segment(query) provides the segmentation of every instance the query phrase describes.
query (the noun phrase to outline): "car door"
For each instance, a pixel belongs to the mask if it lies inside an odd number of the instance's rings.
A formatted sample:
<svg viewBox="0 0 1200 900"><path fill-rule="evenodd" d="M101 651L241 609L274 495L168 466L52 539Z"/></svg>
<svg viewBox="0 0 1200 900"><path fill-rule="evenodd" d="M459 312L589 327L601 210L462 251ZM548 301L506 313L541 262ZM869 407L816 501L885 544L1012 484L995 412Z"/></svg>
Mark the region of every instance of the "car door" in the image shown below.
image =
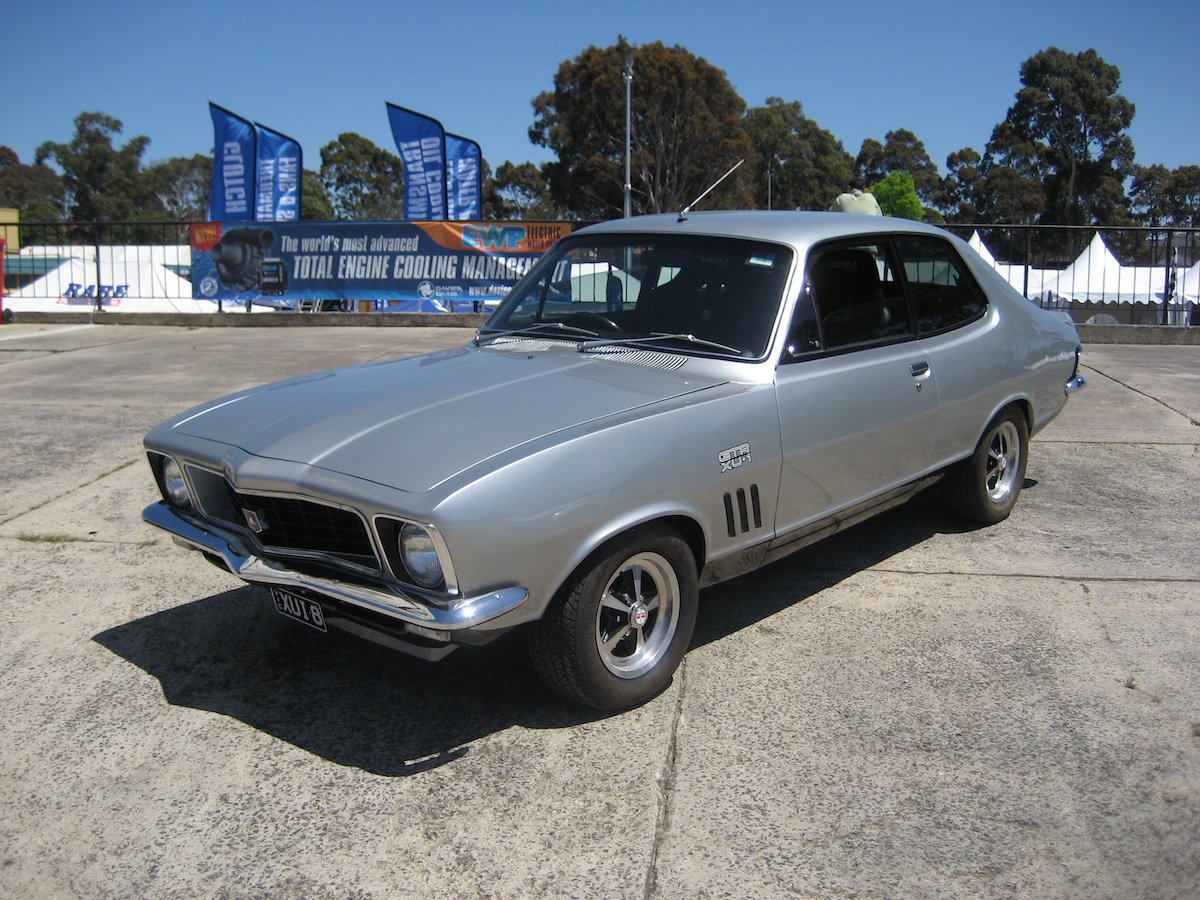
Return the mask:
<svg viewBox="0 0 1200 900"><path fill-rule="evenodd" d="M780 541L786 542L789 535L920 476L931 466L937 426L938 394L935 373L917 341L891 248L885 239L825 244L810 252L802 295L798 300L785 355L777 370L776 387L783 451L776 529Z"/></svg>
<svg viewBox="0 0 1200 900"><path fill-rule="evenodd" d="M1012 338L997 328L998 318L988 315L989 306L986 295L950 243L939 236L910 234L894 236L893 244L907 290L919 340L929 364L939 375L937 460L943 464L971 453L993 409L1009 389L993 368L983 364L984 360L999 358L1018 349L1004 346Z"/></svg>

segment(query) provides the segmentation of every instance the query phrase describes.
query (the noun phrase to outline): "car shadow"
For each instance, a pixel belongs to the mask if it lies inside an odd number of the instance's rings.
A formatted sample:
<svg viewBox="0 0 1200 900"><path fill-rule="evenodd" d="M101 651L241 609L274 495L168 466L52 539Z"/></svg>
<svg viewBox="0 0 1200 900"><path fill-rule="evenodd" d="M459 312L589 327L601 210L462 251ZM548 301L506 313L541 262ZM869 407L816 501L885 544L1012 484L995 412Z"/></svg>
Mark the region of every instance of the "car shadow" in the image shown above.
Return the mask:
<svg viewBox="0 0 1200 900"><path fill-rule="evenodd" d="M695 648L724 638L787 608L801 603L861 571L881 564L888 559L937 535L964 533L981 528L946 513L936 496L918 495L906 504L820 541L757 571L702 591L698 620L691 646Z"/></svg>
<svg viewBox="0 0 1200 900"><path fill-rule="evenodd" d="M468 754L474 741L516 725L536 729L571 727L607 716L560 699L543 686L530 666L521 634L514 632L484 647L460 650L433 665L333 630L326 635L278 616L265 588L247 585L162 611L101 632L92 639L158 680L167 703L229 716L327 760L383 776L407 776L450 763ZM967 530L956 521L923 509L919 501L852 528L757 572L703 591L693 648L724 638L939 533Z"/></svg>
<svg viewBox="0 0 1200 900"><path fill-rule="evenodd" d="M384 776L405 776L434 768L465 756L474 740L517 724L533 728L567 727L602 717L599 713L572 705L547 692L529 666L522 639L512 633L485 647L458 651L434 665L331 629L327 635L279 616L266 589L248 585L146 616L96 634L93 640L158 680L167 703L226 715L330 761Z"/></svg>

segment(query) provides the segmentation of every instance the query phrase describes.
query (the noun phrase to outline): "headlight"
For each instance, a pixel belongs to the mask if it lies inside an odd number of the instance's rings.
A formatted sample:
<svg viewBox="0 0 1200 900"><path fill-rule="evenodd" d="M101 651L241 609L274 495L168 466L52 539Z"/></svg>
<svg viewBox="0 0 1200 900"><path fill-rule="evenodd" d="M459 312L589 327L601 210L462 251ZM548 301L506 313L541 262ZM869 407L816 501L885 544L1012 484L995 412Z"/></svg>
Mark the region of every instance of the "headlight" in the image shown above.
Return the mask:
<svg viewBox="0 0 1200 900"><path fill-rule="evenodd" d="M415 524L407 523L401 527L397 542L401 560L407 572L419 586L433 589L441 586L444 580L444 574L433 539L427 530Z"/></svg>
<svg viewBox="0 0 1200 900"><path fill-rule="evenodd" d="M181 469L176 460L170 457L164 457L162 469L162 480L164 491L169 502L176 507L185 508L191 506L191 498Z"/></svg>

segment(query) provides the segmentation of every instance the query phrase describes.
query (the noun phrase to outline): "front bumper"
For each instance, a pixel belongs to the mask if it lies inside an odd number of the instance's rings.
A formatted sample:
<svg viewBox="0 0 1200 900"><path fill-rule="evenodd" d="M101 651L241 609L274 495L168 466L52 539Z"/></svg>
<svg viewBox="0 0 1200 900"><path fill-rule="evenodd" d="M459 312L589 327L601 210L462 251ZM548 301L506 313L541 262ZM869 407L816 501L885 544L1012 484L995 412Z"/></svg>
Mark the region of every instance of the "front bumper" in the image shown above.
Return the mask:
<svg viewBox="0 0 1200 900"><path fill-rule="evenodd" d="M450 643L471 633L504 631L506 626L495 621L523 604L530 596L524 587L509 587L470 597L456 598L444 605L432 603L415 595L376 589L356 583L306 574L256 556L243 547L237 535L184 518L164 502L160 501L149 505L142 513L145 521L172 534L177 543L218 558L229 571L248 582L302 589L333 601L368 610L397 623L398 629L427 640ZM462 643L479 643L468 639Z"/></svg>
<svg viewBox="0 0 1200 900"><path fill-rule="evenodd" d="M1064 384L1064 392L1068 395L1075 393L1087 386L1087 379L1082 374L1077 374Z"/></svg>

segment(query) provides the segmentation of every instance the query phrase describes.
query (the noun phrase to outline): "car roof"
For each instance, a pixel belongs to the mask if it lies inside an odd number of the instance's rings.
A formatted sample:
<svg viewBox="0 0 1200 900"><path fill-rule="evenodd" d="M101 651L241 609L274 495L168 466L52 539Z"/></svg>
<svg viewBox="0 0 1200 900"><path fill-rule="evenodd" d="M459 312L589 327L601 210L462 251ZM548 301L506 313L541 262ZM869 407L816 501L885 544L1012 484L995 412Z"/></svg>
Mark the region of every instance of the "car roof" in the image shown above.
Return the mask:
<svg viewBox="0 0 1200 900"><path fill-rule="evenodd" d="M858 215L835 212L786 211L760 211L713 211L652 215L610 220L581 229L574 234L633 232L648 233L693 234L746 238L790 244L799 247L809 246L818 241L840 237L887 233L907 232L948 236L947 232L929 225L899 218Z"/></svg>

